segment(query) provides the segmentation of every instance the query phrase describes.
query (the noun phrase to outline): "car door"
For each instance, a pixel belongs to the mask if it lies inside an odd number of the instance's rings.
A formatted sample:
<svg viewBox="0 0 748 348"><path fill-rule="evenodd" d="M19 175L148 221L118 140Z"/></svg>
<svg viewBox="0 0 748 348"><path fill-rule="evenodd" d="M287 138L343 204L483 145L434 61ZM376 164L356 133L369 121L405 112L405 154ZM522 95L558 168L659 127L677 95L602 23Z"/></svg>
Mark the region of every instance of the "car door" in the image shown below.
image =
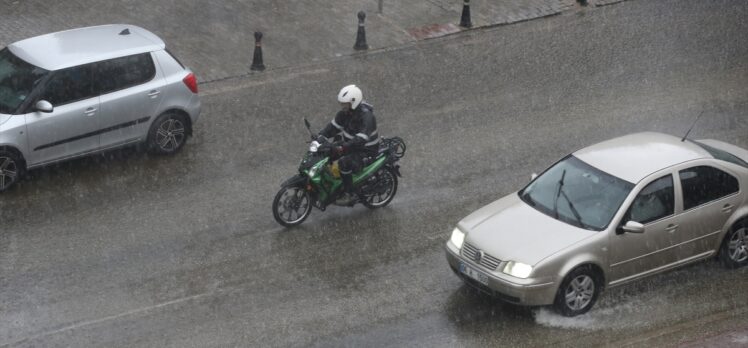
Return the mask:
<svg viewBox="0 0 748 348"><path fill-rule="evenodd" d="M673 249L673 233L679 228L681 217L675 214L675 187L672 173L668 173L651 181L638 192L619 223L619 227L630 221L635 221L645 225L645 233L625 233L619 228L610 236L610 269L612 282L628 280L674 262L676 258Z"/></svg>
<svg viewBox="0 0 748 348"><path fill-rule="evenodd" d="M98 62L96 66L96 80L101 102L101 124L104 131L101 136L101 146L106 148L144 139L148 130L149 121L154 118L162 99L163 78L157 70L150 52Z"/></svg>
<svg viewBox="0 0 748 348"><path fill-rule="evenodd" d="M54 72L36 100L45 100L51 103L53 107L52 112L32 111L24 115L27 127L29 146L29 154L26 159L29 166L36 165L96 150L99 146L99 99L94 92L93 81L92 64L87 64Z"/></svg>
<svg viewBox="0 0 748 348"><path fill-rule="evenodd" d="M718 168L716 164L703 162L679 170L678 173L683 200L683 214L685 219L676 235L678 247L678 259L685 259L702 256L711 252L716 244L722 228L733 212L741 204L740 189L738 179L723 168Z"/></svg>

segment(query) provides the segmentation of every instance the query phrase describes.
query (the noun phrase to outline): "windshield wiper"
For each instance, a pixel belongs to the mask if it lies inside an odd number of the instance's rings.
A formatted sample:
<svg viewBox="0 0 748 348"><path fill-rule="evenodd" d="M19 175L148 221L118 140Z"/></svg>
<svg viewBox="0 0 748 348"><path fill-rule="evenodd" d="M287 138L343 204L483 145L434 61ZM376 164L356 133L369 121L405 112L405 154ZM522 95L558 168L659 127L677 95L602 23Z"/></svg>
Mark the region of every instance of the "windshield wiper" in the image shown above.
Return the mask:
<svg viewBox="0 0 748 348"><path fill-rule="evenodd" d="M571 210L574 216L582 228L587 228L587 225L582 222L582 220L581 216L575 208L573 204L566 194L566 193L562 191L561 193L568 203Z"/></svg>
<svg viewBox="0 0 748 348"><path fill-rule="evenodd" d="M561 177L557 184L557 189L556 194L554 200L554 216L557 220L559 218L558 209L558 198L559 198L561 194L565 176L566 170L565 168L562 173Z"/></svg>
<svg viewBox="0 0 748 348"><path fill-rule="evenodd" d="M556 196L554 200L554 214L556 219L560 218L559 217L558 210L558 201L559 197L563 195L569 206L572 213L579 224L583 228L587 227L582 221L581 216L575 208L574 205L567 195L563 189L566 170L564 169L561 177L557 185L557 189Z"/></svg>

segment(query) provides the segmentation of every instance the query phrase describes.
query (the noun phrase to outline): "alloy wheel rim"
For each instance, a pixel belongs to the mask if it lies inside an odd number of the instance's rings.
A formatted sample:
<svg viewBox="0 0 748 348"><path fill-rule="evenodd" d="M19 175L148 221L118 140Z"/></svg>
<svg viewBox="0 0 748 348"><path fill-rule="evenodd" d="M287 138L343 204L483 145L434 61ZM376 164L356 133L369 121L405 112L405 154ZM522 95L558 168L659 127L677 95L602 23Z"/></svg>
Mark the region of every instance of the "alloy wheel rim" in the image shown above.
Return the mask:
<svg viewBox="0 0 748 348"><path fill-rule="evenodd" d="M731 259L736 262L743 262L748 259L748 247L746 241L746 228L741 228L736 231L732 235L728 243L728 253Z"/></svg>
<svg viewBox="0 0 748 348"><path fill-rule="evenodd" d="M0 190L4 190L15 182L18 174L18 170L16 162L10 157L0 156Z"/></svg>
<svg viewBox="0 0 748 348"><path fill-rule="evenodd" d="M169 152L176 150L184 140L185 134L185 128L180 120L173 118L169 118L159 125L157 132L156 139L159 146L162 150Z"/></svg>
<svg viewBox="0 0 748 348"><path fill-rule="evenodd" d="M580 275L572 280L567 287L565 294L565 300L567 307L572 310L577 311L582 309L589 305L592 300L593 294L594 296L595 287L593 279L587 275Z"/></svg>
<svg viewBox="0 0 748 348"><path fill-rule="evenodd" d="M311 203L309 198L301 188L295 188L291 189L286 189L278 203L277 210L278 215L286 221L287 223L292 224L296 223L304 218L310 208Z"/></svg>

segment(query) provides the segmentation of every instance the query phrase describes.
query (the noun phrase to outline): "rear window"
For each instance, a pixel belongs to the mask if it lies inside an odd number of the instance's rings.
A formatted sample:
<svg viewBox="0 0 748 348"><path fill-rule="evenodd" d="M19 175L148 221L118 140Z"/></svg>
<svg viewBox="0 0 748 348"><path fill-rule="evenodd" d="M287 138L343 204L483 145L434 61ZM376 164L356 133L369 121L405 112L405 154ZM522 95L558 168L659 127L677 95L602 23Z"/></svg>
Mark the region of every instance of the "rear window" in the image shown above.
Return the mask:
<svg viewBox="0 0 748 348"><path fill-rule="evenodd" d="M145 53L113 59L97 63L97 77L98 89L100 94L106 94L115 91L124 89L148 82L154 78L155 74L155 66L150 53Z"/></svg>
<svg viewBox="0 0 748 348"><path fill-rule="evenodd" d="M711 154L714 158L728 162L747 168L748 168L748 164L744 161L736 156L728 152L704 144L697 141L692 141Z"/></svg>

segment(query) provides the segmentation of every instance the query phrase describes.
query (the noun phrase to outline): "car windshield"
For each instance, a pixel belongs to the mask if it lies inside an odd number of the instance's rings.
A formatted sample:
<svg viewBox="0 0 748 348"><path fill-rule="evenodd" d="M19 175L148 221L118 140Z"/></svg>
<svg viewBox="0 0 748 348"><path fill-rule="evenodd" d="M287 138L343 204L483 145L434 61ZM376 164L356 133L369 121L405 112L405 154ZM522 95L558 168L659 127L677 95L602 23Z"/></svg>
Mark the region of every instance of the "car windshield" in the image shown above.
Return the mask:
<svg viewBox="0 0 748 348"><path fill-rule="evenodd" d="M561 221L580 227L598 231L606 228L626 197L632 189L634 185L626 181L608 174L570 155L557 163L533 181L519 193L520 198L525 202L539 211Z"/></svg>
<svg viewBox="0 0 748 348"><path fill-rule="evenodd" d="M35 66L24 61L13 54L7 47L0 51L0 113L11 114L15 112L31 92L34 87L49 71Z"/></svg>

